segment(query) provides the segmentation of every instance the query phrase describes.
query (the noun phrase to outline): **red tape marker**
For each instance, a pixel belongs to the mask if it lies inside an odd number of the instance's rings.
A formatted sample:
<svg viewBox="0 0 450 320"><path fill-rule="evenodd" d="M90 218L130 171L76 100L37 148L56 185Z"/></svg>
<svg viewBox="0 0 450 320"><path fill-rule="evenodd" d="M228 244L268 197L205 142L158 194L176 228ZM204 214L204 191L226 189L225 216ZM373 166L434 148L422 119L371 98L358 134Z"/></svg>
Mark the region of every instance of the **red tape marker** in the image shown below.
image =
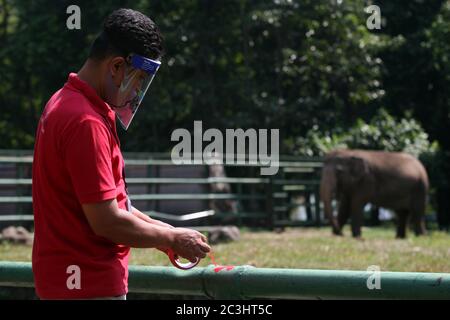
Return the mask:
<svg viewBox="0 0 450 320"><path fill-rule="evenodd" d="M216 263L214 255L212 251L208 253L208 255L210 258L214 266L215 266L214 271L217 273L225 269L226 271L230 271L230 270L234 269L234 266L223 266L219 265Z"/></svg>
<svg viewBox="0 0 450 320"><path fill-rule="evenodd" d="M171 249L167 250L167 254L173 266L174 266L179 269L184 270L188 270L193 268L199 264L200 260L198 257L196 260L196 262L182 263L179 260L179 256ZM216 263L214 255L212 251L208 253L208 255L211 260L212 264L215 266L214 271L217 273L223 270L229 271L234 269L235 266L225 266L219 265Z"/></svg>
<svg viewBox="0 0 450 320"><path fill-rule="evenodd" d="M199 264L200 260L197 256L196 261L197 262L181 263L179 260L179 258L177 254L175 254L173 250L169 249L167 253L172 264L174 266L179 269L184 270L188 270L193 268Z"/></svg>

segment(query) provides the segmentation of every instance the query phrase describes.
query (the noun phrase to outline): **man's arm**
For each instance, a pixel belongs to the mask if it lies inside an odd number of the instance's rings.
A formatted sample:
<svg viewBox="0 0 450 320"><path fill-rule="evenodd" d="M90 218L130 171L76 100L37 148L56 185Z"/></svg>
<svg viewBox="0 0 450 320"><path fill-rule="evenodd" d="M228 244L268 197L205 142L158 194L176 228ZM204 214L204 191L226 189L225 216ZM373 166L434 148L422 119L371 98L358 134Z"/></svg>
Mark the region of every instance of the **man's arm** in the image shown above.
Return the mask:
<svg viewBox="0 0 450 320"><path fill-rule="evenodd" d="M132 214L138 218L148 223L156 225L167 228L175 228L169 224L165 223L161 221L150 218L149 216L143 213L139 210L134 207L132 207ZM156 247L157 249L166 254L168 253L167 248L168 247Z"/></svg>
<svg viewBox="0 0 450 320"><path fill-rule="evenodd" d="M204 258L210 250L205 236L194 230L182 228L169 228L145 221L139 217L124 210L118 208L117 201L114 199L95 203L83 204L82 207L86 217L94 233L110 240L116 243L138 248L171 248L176 253L182 257L194 262L197 258Z"/></svg>
<svg viewBox="0 0 450 320"><path fill-rule="evenodd" d="M143 213L134 207L132 207L132 214L140 219L152 224L168 228L175 228L169 224L163 222L155 219L150 218L149 216Z"/></svg>

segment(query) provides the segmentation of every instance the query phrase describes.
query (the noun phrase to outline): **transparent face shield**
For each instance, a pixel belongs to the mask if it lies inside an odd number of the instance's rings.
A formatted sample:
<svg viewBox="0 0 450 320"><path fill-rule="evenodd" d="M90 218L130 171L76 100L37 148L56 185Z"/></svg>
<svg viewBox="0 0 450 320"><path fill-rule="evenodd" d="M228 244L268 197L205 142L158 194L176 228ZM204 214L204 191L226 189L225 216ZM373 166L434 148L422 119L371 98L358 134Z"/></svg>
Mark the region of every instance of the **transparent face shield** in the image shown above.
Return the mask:
<svg viewBox="0 0 450 320"><path fill-rule="evenodd" d="M127 69L125 77L121 85L117 96L116 105L111 105L122 127L127 130L133 119L153 79L161 64L161 62L133 54L128 58L130 65Z"/></svg>

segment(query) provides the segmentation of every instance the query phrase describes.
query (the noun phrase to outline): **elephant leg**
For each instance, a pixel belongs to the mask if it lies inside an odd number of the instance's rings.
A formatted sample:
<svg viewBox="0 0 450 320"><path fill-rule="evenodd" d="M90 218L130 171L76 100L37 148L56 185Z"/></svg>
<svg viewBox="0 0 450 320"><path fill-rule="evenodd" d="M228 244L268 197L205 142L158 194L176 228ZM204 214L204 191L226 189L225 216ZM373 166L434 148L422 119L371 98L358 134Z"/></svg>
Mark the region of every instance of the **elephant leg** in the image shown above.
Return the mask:
<svg viewBox="0 0 450 320"><path fill-rule="evenodd" d="M362 201L355 199L351 201L351 220L352 236L356 238L360 238L361 236L361 228L363 224L363 210L365 203Z"/></svg>
<svg viewBox="0 0 450 320"><path fill-rule="evenodd" d="M379 208L378 206L372 205L371 212L371 224L372 226L376 226L380 225L379 214Z"/></svg>
<svg viewBox="0 0 450 320"><path fill-rule="evenodd" d="M426 234L426 230L424 220L419 217L415 216L414 218L413 216L413 221L414 231L416 236L424 235Z"/></svg>
<svg viewBox="0 0 450 320"><path fill-rule="evenodd" d="M397 220L397 232L396 237L400 239L404 239L406 236L406 227L407 223L408 213L406 210L398 210L397 215L398 219Z"/></svg>
<svg viewBox="0 0 450 320"><path fill-rule="evenodd" d="M410 211L411 215L411 221L415 235L418 236L426 234L425 221L424 222L425 206L426 202L425 200L426 196L422 196L424 197L418 197L413 199Z"/></svg>
<svg viewBox="0 0 450 320"><path fill-rule="evenodd" d="M423 213L420 213L413 211L411 213L411 221L413 228L414 232L416 236L425 235L426 233L425 223L423 217Z"/></svg>
<svg viewBox="0 0 450 320"><path fill-rule="evenodd" d="M347 222L350 215L350 209L351 211L350 203L350 199L347 197L342 197L342 198L339 203L339 207L337 221L337 233L335 234L342 235L342 230L345 225Z"/></svg>

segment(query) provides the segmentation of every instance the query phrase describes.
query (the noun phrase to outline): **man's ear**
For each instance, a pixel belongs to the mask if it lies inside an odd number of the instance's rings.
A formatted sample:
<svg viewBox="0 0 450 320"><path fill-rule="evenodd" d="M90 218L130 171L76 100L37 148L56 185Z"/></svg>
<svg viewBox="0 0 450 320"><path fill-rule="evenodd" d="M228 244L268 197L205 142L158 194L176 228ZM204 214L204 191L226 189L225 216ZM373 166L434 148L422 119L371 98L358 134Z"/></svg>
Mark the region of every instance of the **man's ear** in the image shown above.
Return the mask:
<svg viewBox="0 0 450 320"><path fill-rule="evenodd" d="M109 70L110 71L113 78L113 79L118 77L122 79L124 75L125 68L126 62L124 58L119 56L118 56L111 58L111 59L108 64Z"/></svg>

